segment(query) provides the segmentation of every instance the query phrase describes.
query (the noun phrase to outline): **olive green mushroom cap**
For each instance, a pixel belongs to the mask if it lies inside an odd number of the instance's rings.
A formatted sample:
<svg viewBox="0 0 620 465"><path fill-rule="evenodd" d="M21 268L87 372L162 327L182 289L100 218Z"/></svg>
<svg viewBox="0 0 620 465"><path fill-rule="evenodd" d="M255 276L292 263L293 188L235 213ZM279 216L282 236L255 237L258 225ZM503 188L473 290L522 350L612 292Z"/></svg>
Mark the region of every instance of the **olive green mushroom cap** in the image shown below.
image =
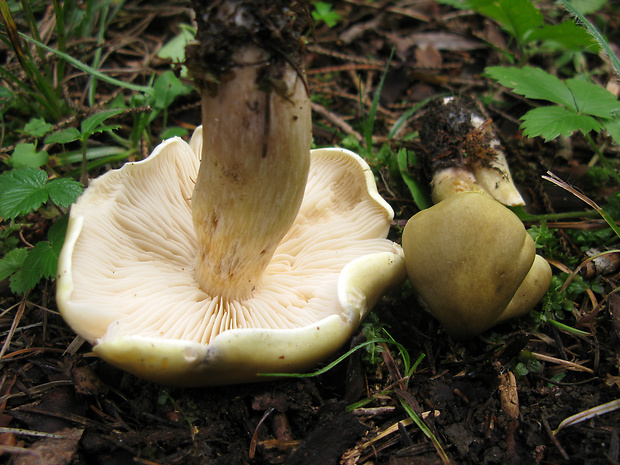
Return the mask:
<svg viewBox="0 0 620 465"><path fill-rule="evenodd" d="M430 311L442 324L447 333L458 339L466 339L477 335L501 321L526 314L542 297L550 285L551 271L549 264L535 252L535 244L516 215L500 203L484 193L468 191L455 194L433 206L414 215L407 224L403 233L403 246L409 278L414 288Z"/></svg>
<svg viewBox="0 0 620 465"><path fill-rule="evenodd" d="M186 386L229 384L260 380L259 373L305 371L331 355L343 345L383 293L407 278L401 247L386 239L393 215L391 207L379 196L370 167L358 156L341 148L312 150L309 177L299 215L277 249L251 296L237 301L206 294L195 280L196 237L192 221L191 198L202 152L202 134L198 128L189 145L179 138L166 139L145 161L129 163L94 180L72 208L66 240L59 260L57 300L61 314L74 331L93 344L95 353L108 362L148 380Z"/></svg>

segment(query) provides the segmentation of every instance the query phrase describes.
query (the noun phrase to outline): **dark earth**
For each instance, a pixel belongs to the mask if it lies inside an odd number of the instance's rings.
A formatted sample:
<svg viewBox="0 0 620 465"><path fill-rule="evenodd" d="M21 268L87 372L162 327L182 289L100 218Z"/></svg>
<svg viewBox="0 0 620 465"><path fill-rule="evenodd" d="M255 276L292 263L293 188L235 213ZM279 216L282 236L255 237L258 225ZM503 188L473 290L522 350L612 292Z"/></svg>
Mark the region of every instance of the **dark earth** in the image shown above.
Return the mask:
<svg viewBox="0 0 620 465"><path fill-rule="evenodd" d="M530 316L502 325L465 344L448 338L437 321L423 310L407 285L393 291L378 304L368 323L340 353L380 333L382 327L405 348L411 363L424 356L408 379L403 354L393 345L378 344L358 350L322 375L244 385L190 389L149 383L122 372L97 359L60 319L54 299L54 281L43 282L25 296L11 294L6 279L0 286L2 341L0 386L0 462L18 464L348 464L620 464L620 410L603 414L553 432L566 417L620 398L620 301L615 293L620 275L614 267L599 279L603 292L586 291L573 298L573 312L565 312L563 324L584 331L579 335ZM394 124L412 106L441 95L475 96L482 101L507 150L515 179L528 198L529 213L585 210L585 205L570 194L544 183L540 177L549 169L601 204L618 186L593 184L585 174L593 152L582 136L549 142L521 137L518 120L531 105L481 75L486 66L507 64L501 50L516 50L508 35L495 23L468 10L458 10L431 0L370 2L350 0L331 3L341 19L332 28L319 20L308 39L305 62L313 103L315 145L363 146L362 120L372 104L383 70L387 69L372 137L377 154ZM179 24L191 22L191 11L186 1L148 2L127 0L109 25L102 48L110 75L141 84L170 68L170 62L157 58L156 51L179 32ZM403 224L418 210L403 182L385 159L371 160L381 193L397 212L391 237L398 242ZM576 268L557 256L583 258L569 231L601 228L601 222L589 214L553 225L561 253L551 260L555 273ZM177 100L167 118L192 130L200 121L199 94L194 93ZM394 136L391 144L425 150L416 137L406 137L423 127L426 107L421 105ZM611 1L594 15L618 50L620 43L620 9ZM79 119L90 113L84 98L84 76L76 70L66 84L66 96ZM25 245L44 238L50 222L34 215L20 232ZM609 66L599 55L589 54L584 58L602 86L615 80ZM68 53L89 63L96 42L75 41L68 45ZM550 22L565 18L552 1L536 2ZM602 135L594 135L609 160L618 158L618 148ZM554 54L544 54L533 59L533 65L555 72ZM101 84L97 98L103 105L119 90ZM0 44L3 65L15 66L15 58L5 44ZM40 7L36 17L43 24L53 16L52 8ZM119 117L120 131L128 131L131 114ZM411 411L422 417L427 435L407 412ZM147 155L157 139L143 141L143 153ZM13 148L4 144L0 154L5 160ZM91 178L119 163L90 171ZM32 432L25 435L5 428L21 428ZM53 47L56 39L50 33L44 39ZM92 143L109 143L103 134ZM47 65L58 65L53 56Z"/></svg>

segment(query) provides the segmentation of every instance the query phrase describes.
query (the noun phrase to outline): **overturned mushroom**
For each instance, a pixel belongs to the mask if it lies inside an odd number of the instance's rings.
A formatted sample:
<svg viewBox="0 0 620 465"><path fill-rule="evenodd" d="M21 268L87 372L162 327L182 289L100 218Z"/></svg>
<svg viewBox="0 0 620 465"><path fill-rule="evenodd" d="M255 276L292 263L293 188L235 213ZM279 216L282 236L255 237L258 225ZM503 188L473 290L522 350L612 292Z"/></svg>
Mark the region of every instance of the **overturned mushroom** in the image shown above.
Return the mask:
<svg viewBox="0 0 620 465"><path fill-rule="evenodd" d="M281 55L299 51L299 31L287 2L238 2L217 3L196 12L208 28L232 27L237 36L212 44L198 30L201 43L189 51L191 69L203 91L203 127L197 130L189 144L178 138L163 141L145 161L127 164L94 180L72 209L67 235L59 262L57 302L68 325L94 345L94 351L108 362L150 380L182 385L210 385L255 381L261 372L304 371L329 356L346 341L383 292L407 277L399 246L386 239L393 212L377 192L372 173L363 159L343 149L310 150L310 107L299 55ZM287 43L268 47L262 42L272 35Z"/></svg>
<svg viewBox="0 0 620 465"><path fill-rule="evenodd" d="M470 191L458 193L435 205L415 215L408 223L403 233L403 244L409 277L414 287L431 312L442 324L447 333L458 339L470 338L507 319L524 315L539 301L550 285L551 271L549 264L535 253L535 244L516 215L488 195Z"/></svg>
<svg viewBox="0 0 620 465"><path fill-rule="evenodd" d="M430 150L426 163L432 174L432 191L435 205L414 215L405 226L402 240L409 278L415 290L429 310L443 325L447 333L458 339L470 338L507 319L524 315L541 299L550 285L551 271L549 264L535 253L535 245L519 218L502 203L513 205L522 203L522 198L513 184L505 157L489 125L468 106L455 99L448 99L438 104L431 116L431 124L422 134L423 144Z"/></svg>

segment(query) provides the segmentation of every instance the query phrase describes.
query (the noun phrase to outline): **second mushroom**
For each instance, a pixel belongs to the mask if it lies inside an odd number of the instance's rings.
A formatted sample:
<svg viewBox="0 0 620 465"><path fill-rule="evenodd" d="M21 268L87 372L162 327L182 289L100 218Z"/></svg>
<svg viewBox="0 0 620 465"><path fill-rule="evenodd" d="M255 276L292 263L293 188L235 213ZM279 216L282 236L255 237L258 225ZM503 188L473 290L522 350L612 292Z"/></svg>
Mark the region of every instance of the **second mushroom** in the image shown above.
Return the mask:
<svg viewBox="0 0 620 465"><path fill-rule="evenodd" d="M425 164L432 177L432 194L435 205L414 215L408 222L403 232L403 246L409 278L422 303L441 323L448 334L457 339L469 339L508 319L527 314L546 292L551 282L551 270L547 261L536 253L535 245L520 219L504 205L524 205L523 199L514 185L502 148L488 121L483 118L474 103L451 98L434 103L420 137L427 150Z"/></svg>

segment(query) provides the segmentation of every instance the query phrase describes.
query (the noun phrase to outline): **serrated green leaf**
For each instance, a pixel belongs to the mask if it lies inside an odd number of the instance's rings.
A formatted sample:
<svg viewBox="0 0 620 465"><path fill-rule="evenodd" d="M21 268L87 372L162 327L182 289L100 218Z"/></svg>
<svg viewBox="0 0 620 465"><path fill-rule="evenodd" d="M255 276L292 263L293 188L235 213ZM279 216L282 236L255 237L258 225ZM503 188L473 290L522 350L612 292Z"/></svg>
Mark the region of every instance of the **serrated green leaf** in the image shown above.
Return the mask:
<svg viewBox="0 0 620 465"><path fill-rule="evenodd" d="M90 135L97 133L106 132L104 131L112 130L112 131L120 128L122 126L120 125L101 125L94 129Z"/></svg>
<svg viewBox="0 0 620 465"><path fill-rule="evenodd" d="M57 178L48 182L46 186L46 191L49 195L50 200L55 204L61 207L67 207L76 201L83 191L83 188L82 184L72 179L66 178Z"/></svg>
<svg viewBox="0 0 620 465"><path fill-rule="evenodd" d="M23 282L22 277L23 268L21 268L14 273L14 274L10 276L9 282L9 286L12 293L17 294L23 294L34 286L29 286Z"/></svg>
<svg viewBox="0 0 620 465"><path fill-rule="evenodd" d="M540 136L549 141L554 139L561 135L567 137L576 131L580 130L585 133L592 130L599 131L601 127L600 123L589 115L579 115L565 108L557 106L548 106L546 107L541 107L528 111L521 119L523 122L521 126L523 133L526 137L535 137Z"/></svg>
<svg viewBox="0 0 620 465"><path fill-rule="evenodd" d="M22 267L27 255L27 250L22 248L12 250L5 255L0 261L0 281L6 278L17 271Z"/></svg>
<svg viewBox="0 0 620 465"><path fill-rule="evenodd" d="M76 128L72 127L57 132L50 135L45 138L45 144L57 143L64 144L76 141L81 138L81 132Z"/></svg>
<svg viewBox="0 0 620 465"><path fill-rule="evenodd" d="M82 122L81 127L81 132L83 137L89 137L96 132L98 126L106 120L123 112L123 109L109 109L94 114L89 117Z"/></svg>
<svg viewBox="0 0 620 465"><path fill-rule="evenodd" d="M49 158L47 151L37 151L35 144L29 144L21 143L16 146L11 158L11 162L13 167L18 169L31 167L34 168L38 168L46 164Z"/></svg>
<svg viewBox="0 0 620 465"><path fill-rule="evenodd" d="M559 24L553 25L545 25L533 31L528 37L528 41L544 41L547 46L552 46L567 51L581 52L585 51L596 54L600 52L601 48L594 38L583 28L579 26L573 21L566 21Z"/></svg>
<svg viewBox="0 0 620 465"><path fill-rule="evenodd" d="M45 184L47 180L47 172L33 168L25 168L23 169L14 169L1 175L0 178L0 217L7 219L13 219L20 215L29 213L39 208L42 204L48 200L48 193L45 188Z"/></svg>
<svg viewBox="0 0 620 465"><path fill-rule="evenodd" d="M539 68L527 67L522 68L510 67L489 67L485 69L485 73L499 82L503 86L511 88L516 93L532 99L545 100L562 105L574 111L577 111L572 92L561 80Z"/></svg>
<svg viewBox="0 0 620 465"><path fill-rule="evenodd" d="M25 133L35 137L41 137L53 129L53 125L49 124L42 118L32 118L24 127L24 131Z"/></svg>
<svg viewBox="0 0 620 465"><path fill-rule="evenodd" d="M576 105L579 113L583 114L587 114L603 118L609 118L620 112L620 102L617 97L607 90L596 84L579 79L568 79L564 82L574 96Z"/></svg>
<svg viewBox="0 0 620 465"><path fill-rule="evenodd" d="M22 269L22 281L25 287L32 288L43 278L49 279L55 277L58 265L58 254L51 246L49 242L45 241L39 241L33 248L29 249Z"/></svg>

